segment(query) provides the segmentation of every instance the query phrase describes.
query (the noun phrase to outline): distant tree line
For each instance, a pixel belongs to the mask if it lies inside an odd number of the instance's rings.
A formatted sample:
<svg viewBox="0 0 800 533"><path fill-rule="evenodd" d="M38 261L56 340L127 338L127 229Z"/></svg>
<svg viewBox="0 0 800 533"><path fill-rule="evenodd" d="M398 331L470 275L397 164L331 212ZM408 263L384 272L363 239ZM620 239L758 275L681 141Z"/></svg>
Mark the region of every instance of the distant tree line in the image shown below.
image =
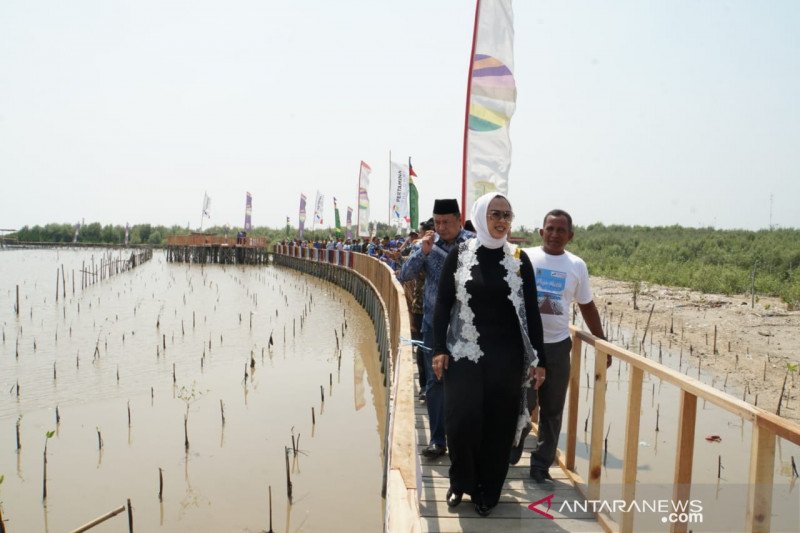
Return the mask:
<svg viewBox="0 0 800 533"><path fill-rule="evenodd" d="M632 282L647 282L670 286L680 286L708 293L735 294L749 294L754 271L756 294L779 296L792 307L800 306L800 229L785 229L750 231L744 230L722 230L710 228L687 228L679 226L655 227L594 224L584 228L576 226L574 239L567 249L585 259L591 274ZM541 241L537 233L528 231L520 234L527 242L538 245Z"/></svg>
<svg viewBox="0 0 800 533"><path fill-rule="evenodd" d="M709 293L744 294L750 291L754 271L756 294L779 296L793 307L800 305L800 229L784 229L752 231L703 228L630 226L594 224L587 227L575 227L575 239L567 248L585 259L592 274L633 282L645 282L684 287ZM24 227L8 237L23 242L73 242L74 224L48 224L43 226ZM192 232L185 227L138 224L130 227L129 243L135 244L164 245L167 235L184 235ZM95 222L81 227L79 241L85 243L124 244L125 226L105 225ZM288 225L281 228L258 227L249 232L249 236L268 238L270 242L297 238L297 228ZM512 234L530 246L541 244L537 231L520 226ZM337 233L331 228L304 231L304 238L308 240L335 238ZM235 236L241 227L213 226L203 231L209 234ZM397 229L383 223L371 223L371 228L379 237L396 235Z"/></svg>
<svg viewBox="0 0 800 533"><path fill-rule="evenodd" d="M25 226L16 232L6 237L10 239L15 239L20 242L41 242L68 243L73 242L75 231L75 224L60 224L52 223L45 225ZM125 240L125 226L115 225L102 225L97 222L82 225L79 233L78 242L96 244L123 244ZM135 245L146 244L158 246L162 244L166 236L170 234L189 234L188 229L177 226L166 227L147 224L138 224L129 227L129 243Z"/></svg>

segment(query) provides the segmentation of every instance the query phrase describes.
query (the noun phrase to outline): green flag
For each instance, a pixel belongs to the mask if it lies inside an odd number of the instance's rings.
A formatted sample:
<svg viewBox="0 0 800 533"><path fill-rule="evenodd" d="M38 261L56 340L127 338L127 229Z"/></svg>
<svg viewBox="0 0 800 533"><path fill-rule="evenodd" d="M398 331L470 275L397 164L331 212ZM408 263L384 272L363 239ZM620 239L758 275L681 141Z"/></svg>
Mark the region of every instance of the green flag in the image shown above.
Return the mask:
<svg viewBox="0 0 800 533"><path fill-rule="evenodd" d="M335 225L335 233L337 237L341 237L343 233L341 227L340 216L337 204L336 198L334 196L334 203Z"/></svg>

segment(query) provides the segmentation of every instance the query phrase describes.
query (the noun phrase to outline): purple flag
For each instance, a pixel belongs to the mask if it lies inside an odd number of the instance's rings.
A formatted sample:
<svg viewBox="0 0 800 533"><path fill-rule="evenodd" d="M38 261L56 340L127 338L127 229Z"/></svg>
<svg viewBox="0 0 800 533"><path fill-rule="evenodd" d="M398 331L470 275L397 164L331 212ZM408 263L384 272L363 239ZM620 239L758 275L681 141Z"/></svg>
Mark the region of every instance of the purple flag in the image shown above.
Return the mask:
<svg viewBox="0 0 800 533"><path fill-rule="evenodd" d="M246 207L245 214L244 231L249 233L252 229L251 219L252 203L252 196L248 191L246 194Z"/></svg>
<svg viewBox="0 0 800 533"><path fill-rule="evenodd" d="M299 216L299 239L303 241L304 233L304 225L306 218L306 196L301 193L300 201Z"/></svg>

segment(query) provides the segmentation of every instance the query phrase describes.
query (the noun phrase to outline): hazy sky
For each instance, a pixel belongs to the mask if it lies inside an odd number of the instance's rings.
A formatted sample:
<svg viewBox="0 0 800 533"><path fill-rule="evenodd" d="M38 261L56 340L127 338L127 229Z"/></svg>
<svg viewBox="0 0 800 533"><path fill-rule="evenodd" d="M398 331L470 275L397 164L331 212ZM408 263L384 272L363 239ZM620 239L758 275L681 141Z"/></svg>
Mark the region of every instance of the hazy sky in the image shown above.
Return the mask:
<svg viewBox="0 0 800 533"><path fill-rule="evenodd" d="M372 219L387 220L389 156L402 162L412 155L424 217L430 214L434 197L459 197L465 98L474 11L472 0L300 0L296 1L4 0L0 1L0 229L55 222L199 224L204 190L212 199L212 224L243 225L245 192L253 193L253 224L282 227L287 215L296 226L300 192L326 194L326 220L333 220L332 196L338 197L340 208L356 205L358 167L362 159L372 166ZM537 226L545 211L557 206L571 211L577 224L604 223L762 228L772 223L782 227L800 227L800 1L547 1L515 1L517 109L511 124L513 151L509 190L518 225Z"/></svg>

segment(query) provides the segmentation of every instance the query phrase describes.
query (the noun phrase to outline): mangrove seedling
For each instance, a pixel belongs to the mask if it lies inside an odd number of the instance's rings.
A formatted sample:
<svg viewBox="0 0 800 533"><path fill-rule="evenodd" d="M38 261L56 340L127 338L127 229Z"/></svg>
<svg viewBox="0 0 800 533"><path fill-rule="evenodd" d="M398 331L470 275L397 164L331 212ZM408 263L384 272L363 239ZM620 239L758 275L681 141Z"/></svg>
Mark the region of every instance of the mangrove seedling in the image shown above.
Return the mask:
<svg viewBox="0 0 800 533"><path fill-rule="evenodd" d="M46 437L43 454L43 498L42 496L43 502L47 497L47 446L49 439L55 434L55 430L46 432Z"/></svg>

